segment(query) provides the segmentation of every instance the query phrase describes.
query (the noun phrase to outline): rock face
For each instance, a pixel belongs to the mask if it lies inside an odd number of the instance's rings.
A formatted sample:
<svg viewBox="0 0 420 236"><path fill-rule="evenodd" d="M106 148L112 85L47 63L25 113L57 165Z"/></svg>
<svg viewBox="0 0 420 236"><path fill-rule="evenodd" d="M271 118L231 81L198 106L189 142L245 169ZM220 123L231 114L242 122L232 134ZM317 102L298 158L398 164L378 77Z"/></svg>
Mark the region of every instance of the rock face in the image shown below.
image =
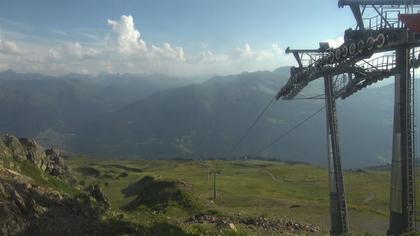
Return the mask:
<svg viewBox="0 0 420 236"><path fill-rule="evenodd" d="M86 188L85 191L92 197L101 205L107 208L108 207L110 206L110 203L108 198L99 186L100 185L94 184L92 184Z"/></svg>
<svg viewBox="0 0 420 236"><path fill-rule="evenodd" d="M109 205L106 197L99 188L92 188L92 196L98 201L92 201L88 194L78 190L72 185L75 181L59 153L52 149L45 150L33 140L6 135L0 137L0 235L90 235L89 231L97 231L100 215L106 210Z"/></svg>
<svg viewBox="0 0 420 236"><path fill-rule="evenodd" d="M6 166L11 163L8 159L18 160L22 161L27 160L39 167L40 169L45 170L46 166L46 156L43 149L38 146L35 141L24 138L19 139L13 136L8 135L4 136L0 136L0 156L3 160L3 162Z"/></svg>
<svg viewBox="0 0 420 236"><path fill-rule="evenodd" d="M47 149L45 150L46 160L46 167L45 171L51 175L62 179L70 183L74 184L76 181L72 175L71 174L69 168L65 164L63 158L53 149Z"/></svg>
<svg viewBox="0 0 420 236"><path fill-rule="evenodd" d="M168 235L159 232L159 228L145 227L125 220L123 215L115 215L109 207L109 200L105 194L98 185L91 185L84 191L71 184L76 182L57 151L50 149L45 150L33 140L11 136L0 136L0 236L42 236L57 235L64 236L87 235Z"/></svg>
<svg viewBox="0 0 420 236"><path fill-rule="evenodd" d="M0 168L0 235L73 235L84 235L76 233L87 230L93 226L92 222L96 222L103 210L81 194L77 197L71 196L49 188L37 185L18 173L4 168ZM79 230L78 227L85 227Z"/></svg>
<svg viewBox="0 0 420 236"><path fill-rule="evenodd" d="M70 183L75 183L74 177L73 179L68 168L64 163L64 160L60 156L56 150L52 149L44 150L42 146L38 145L35 140L24 138L17 138L13 136L9 135L0 136L0 162L2 162L4 167L13 169L14 165L14 161L28 161L36 166L43 171L44 171L53 176L55 176L66 181Z"/></svg>
<svg viewBox="0 0 420 236"><path fill-rule="evenodd" d="M98 187L93 186L88 193L75 189L73 189L79 191L72 194L63 193L52 188L39 185L32 179L15 171L5 168L0 165L0 236L43 236L56 235L65 236L88 235L106 236L121 235L168 235L164 234L155 233L151 230L126 221L121 217L113 215L105 217L105 213L107 209L104 202L107 198Z"/></svg>

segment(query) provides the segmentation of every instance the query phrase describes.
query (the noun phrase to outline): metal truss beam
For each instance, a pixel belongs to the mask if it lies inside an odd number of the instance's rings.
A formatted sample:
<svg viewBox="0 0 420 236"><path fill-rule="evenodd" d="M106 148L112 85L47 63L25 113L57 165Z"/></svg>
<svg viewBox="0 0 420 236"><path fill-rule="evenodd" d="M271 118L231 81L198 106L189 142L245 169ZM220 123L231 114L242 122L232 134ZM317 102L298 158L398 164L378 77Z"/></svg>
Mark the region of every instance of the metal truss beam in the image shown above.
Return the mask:
<svg viewBox="0 0 420 236"><path fill-rule="evenodd" d="M302 68L296 68L287 82L278 93L275 98L279 99L282 98L286 100L292 99L306 86L312 81L325 76L326 75L333 76L343 74L353 74L354 78L348 81L348 85L343 91L344 87L337 95L340 95L343 99L368 86L380 80L396 75L397 71L394 67L385 65L383 69L378 68L366 61L366 68L361 67L351 61L344 62L334 67L330 66L316 67L311 66ZM409 64L409 68L418 68L420 65L420 57L412 58ZM388 61L386 63L394 64L396 62Z"/></svg>
<svg viewBox="0 0 420 236"><path fill-rule="evenodd" d="M299 68L303 68L304 66L304 59L311 61L312 63L319 59L319 58L323 56L330 51L330 49L328 43L320 43L320 45L319 49L290 49L290 47L286 47L285 53L288 54L292 53L294 55L295 59L299 66Z"/></svg>
<svg viewBox="0 0 420 236"><path fill-rule="evenodd" d="M350 5L350 7L355 18L357 23L357 27L360 31L360 29L364 29L363 15L361 11L359 6L355 5Z"/></svg>
<svg viewBox="0 0 420 236"><path fill-rule="evenodd" d="M386 5L420 5L420 0L339 0L338 5L340 7L348 6L353 5L381 5L379 6Z"/></svg>
<svg viewBox="0 0 420 236"><path fill-rule="evenodd" d="M395 93L392 168L391 174L390 221L389 234L395 235L414 232L416 228L415 221L416 204L415 199L415 148L413 144L414 136L413 119L413 80L410 76L410 68L416 68L420 66L420 55L414 55L410 59L409 52L411 48L420 47L420 33L412 30L408 30L400 18L400 13L413 13L420 5L420 0L338 0L339 7L350 6L357 23L357 28L346 30L344 37L344 42L340 47L321 52L317 50L302 51L289 49L285 51L294 54L300 67L291 69L291 76L287 82L276 95L277 99L292 99L305 87L312 81L324 77L325 97L327 116L328 151L331 222L331 234L336 235L348 233L347 210L339 148L335 99L339 97L345 98L375 82L391 76L395 76ZM379 64L375 65L365 60L377 53L395 51L396 55L392 62L386 61L385 66ZM372 8L377 14L378 23L369 21L365 24L363 16L367 7ZM349 74L349 80L343 78L340 82L340 88L335 92L332 80L334 75ZM319 57L313 57L310 64L306 65L302 62L302 55L304 54L319 53ZM364 66L360 62L365 62Z"/></svg>

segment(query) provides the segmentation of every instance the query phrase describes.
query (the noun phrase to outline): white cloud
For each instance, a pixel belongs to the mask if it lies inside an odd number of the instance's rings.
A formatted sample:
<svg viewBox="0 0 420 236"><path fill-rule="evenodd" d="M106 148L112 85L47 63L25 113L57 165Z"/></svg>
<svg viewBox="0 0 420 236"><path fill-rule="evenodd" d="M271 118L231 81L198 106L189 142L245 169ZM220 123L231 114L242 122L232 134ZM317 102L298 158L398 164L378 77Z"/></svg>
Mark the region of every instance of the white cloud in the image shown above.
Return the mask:
<svg viewBox="0 0 420 236"><path fill-rule="evenodd" d="M49 48L48 55L49 57L53 59L62 59L63 57L63 53L61 49L51 48L50 50Z"/></svg>
<svg viewBox="0 0 420 236"><path fill-rule="evenodd" d="M255 58L256 60L261 61L269 60L274 58L275 56L272 52L268 51L261 50L257 52L256 51Z"/></svg>
<svg viewBox="0 0 420 236"><path fill-rule="evenodd" d="M0 38L0 53L9 54L21 54L22 52L20 48L18 47L16 43L12 41L2 40Z"/></svg>
<svg viewBox="0 0 420 236"><path fill-rule="evenodd" d="M249 43L246 43L243 48L236 48L236 50L234 52L233 57L235 58L248 59L252 59L250 58L254 57L254 53Z"/></svg>
<svg viewBox="0 0 420 236"><path fill-rule="evenodd" d="M130 15L122 15L119 21L112 20L108 19L108 23L112 28L112 29L117 35L117 40L116 47L120 53L129 55L146 60L160 59L163 60L186 61L184 50L182 47L175 47L168 43L164 43L162 47L154 46L148 47L145 41L141 38L141 34L135 26L133 17ZM113 42L111 40L111 48L116 45L112 45ZM132 65L127 64L129 67L135 67Z"/></svg>
<svg viewBox="0 0 420 236"><path fill-rule="evenodd" d="M215 53L211 50L203 50L198 57L198 59L195 59L197 63L198 62L205 63L209 63L213 64L216 63L220 63L227 62L229 59L228 55Z"/></svg>
<svg viewBox="0 0 420 236"><path fill-rule="evenodd" d="M248 60L254 60L259 61L270 60L274 58L276 53L279 55L276 51L271 49L267 50L253 50L250 45L249 43L246 43L243 48L236 48L231 57L233 59L239 60L243 59Z"/></svg>
<svg viewBox="0 0 420 236"><path fill-rule="evenodd" d="M275 53L279 55L283 55L284 53L284 49L281 48L278 44L274 43L272 45L272 49Z"/></svg>
<svg viewBox="0 0 420 236"><path fill-rule="evenodd" d="M113 31L118 34L118 42L119 50L123 53L136 53L139 51L147 51L146 44L141 38L140 32L135 28L134 21L133 17L131 15L125 16L127 15L122 15L119 21L116 21L108 19L108 24L112 26Z"/></svg>
<svg viewBox="0 0 420 236"><path fill-rule="evenodd" d="M48 52L50 59L70 59L68 58L75 59L91 59L98 55L99 54L99 50L92 48L82 46L79 42L74 42L76 43L66 43L62 46L54 48L50 48Z"/></svg>
<svg viewBox="0 0 420 236"><path fill-rule="evenodd" d="M108 19L109 31L103 33L101 38L92 38L90 42L54 42L46 40L43 44L26 41L0 40L0 70L13 69L22 72L38 72L46 74L86 73L95 74L103 72L116 73L160 73L183 76L226 74L239 73L245 71L270 70L282 65L287 65L291 61L278 44L267 45L267 47L256 49L247 43L242 47L231 49L224 52L212 50L206 42L201 42L196 52L190 53L181 46L167 42L161 45L157 45L150 42L145 42L131 15L123 15L117 20ZM71 32L62 32L71 36Z"/></svg>
<svg viewBox="0 0 420 236"><path fill-rule="evenodd" d="M99 50L92 48L88 47L84 47L78 42L74 43L68 43L64 45L64 51L67 55L76 57L76 58L80 59L84 58L88 59L89 58L93 58L99 54Z"/></svg>
<svg viewBox="0 0 420 236"><path fill-rule="evenodd" d="M184 51L182 47L172 47L169 43L165 43L162 48L152 45L152 56L159 58L162 57L160 58L172 59L180 61L184 61L186 60Z"/></svg>

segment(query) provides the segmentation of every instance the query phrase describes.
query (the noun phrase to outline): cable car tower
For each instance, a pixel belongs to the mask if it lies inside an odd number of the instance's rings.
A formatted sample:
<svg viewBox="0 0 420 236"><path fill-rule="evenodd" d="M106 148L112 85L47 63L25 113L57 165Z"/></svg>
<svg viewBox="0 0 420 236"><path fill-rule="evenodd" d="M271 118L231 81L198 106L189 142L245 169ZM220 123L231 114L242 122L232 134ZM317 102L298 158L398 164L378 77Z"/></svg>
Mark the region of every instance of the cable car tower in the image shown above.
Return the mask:
<svg viewBox="0 0 420 236"><path fill-rule="evenodd" d="M420 66L420 51L415 47L420 47L420 0L338 0L339 7L349 6L358 25L353 29L347 29L344 34L344 43L336 48L331 48L323 42L317 50L296 50L286 49L286 53L293 53L299 67L292 67L289 80L278 93L276 98L287 100L292 99L305 87L312 81L320 78L324 79L327 126L329 179L331 226L331 235L338 235L348 232L349 228L340 153L335 99L339 98L344 99L372 84L389 77L395 76L395 90L394 113L390 201L390 226L387 234L394 235L399 235L405 232L412 232L416 231L415 220L416 213L415 188L414 108L414 81L409 70Z"/></svg>

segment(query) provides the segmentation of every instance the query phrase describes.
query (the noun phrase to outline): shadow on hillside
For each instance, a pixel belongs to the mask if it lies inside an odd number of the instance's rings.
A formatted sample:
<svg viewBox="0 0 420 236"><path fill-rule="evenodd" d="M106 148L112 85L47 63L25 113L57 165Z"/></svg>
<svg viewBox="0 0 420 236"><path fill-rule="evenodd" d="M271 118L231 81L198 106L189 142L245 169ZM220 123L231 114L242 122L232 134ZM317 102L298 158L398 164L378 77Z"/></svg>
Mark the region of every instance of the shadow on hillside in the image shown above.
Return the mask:
<svg viewBox="0 0 420 236"><path fill-rule="evenodd" d="M18 236L33 236L56 235L65 236L88 235L115 236L113 235L130 235L153 236L157 236L164 235L169 236L173 235L180 236L191 236L194 234L189 234L185 232L177 226L166 223L156 223L148 227L120 220L112 220L105 222L94 222L90 221L80 222L76 224L72 224L67 221L67 219L59 220L49 218L51 217L42 218L34 222L22 233Z"/></svg>
<svg viewBox="0 0 420 236"><path fill-rule="evenodd" d="M104 209L93 205L87 201L71 199L66 200L63 202L43 202L51 207L41 215L34 214L26 215L25 218L29 219L29 224L23 229L21 233L15 234L20 236L57 235L64 236L87 235L102 235L106 236L117 235L157 235L175 235L186 236L191 234L185 233L182 229L177 226L166 223L156 223L151 226L145 226L128 222L123 219L117 217L113 217L109 219L103 220Z"/></svg>
<svg viewBox="0 0 420 236"><path fill-rule="evenodd" d="M177 226L166 223L157 223L149 227L135 224L125 221L117 220L113 220L106 222L95 222L87 221L80 224L73 225L66 221L58 221L49 217L44 218L42 216L39 220L30 225L25 232L17 235L22 236L33 236L56 235L65 236L88 235L95 235L108 236L121 235L158 236L162 235L169 236L173 235L180 236L191 236L194 234L189 234L185 232ZM48 225L45 224L44 224L46 220Z"/></svg>
<svg viewBox="0 0 420 236"><path fill-rule="evenodd" d="M170 204L175 204L188 211L191 211L197 209L186 190L190 190L192 187L192 185L185 182L179 181L168 181L156 180L152 177L146 176L139 181L128 186L121 191L125 197L134 196L138 197L126 205L121 208L124 210L133 210L142 205L154 210L165 210Z"/></svg>
<svg viewBox="0 0 420 236"><path fill-rule="evenodd" d="M0 175L0 235L35 236L55 235L66 236L91 235L153 235L190 235L183 231L180 227L166 223L156 223L152 225L145 226L126 221L122 214L115 216L112 212L108 212L108 206L102 201L98 201L83 192L76 193L72 196L60 193L56 191L50 191L45 188L29 184L25 182L18 183L14 180L3 179Z"/></svg>
<svg viewBox="0 0 420 236"><path fill-rule="evenodd" d="M139 168L134 167L130 167L118 164L104 164L101 166L106 167L111 167L121 169L127 171L139 173L143 172L143 170Z"/></svg>
<svg viewBox="0 0 420 236"><path fill-rule="evenodd" d="M100 171L95 168L91 167L79 167L74 170L80 173L85 176L87 176L98 177L101 173Z"/></svg>

